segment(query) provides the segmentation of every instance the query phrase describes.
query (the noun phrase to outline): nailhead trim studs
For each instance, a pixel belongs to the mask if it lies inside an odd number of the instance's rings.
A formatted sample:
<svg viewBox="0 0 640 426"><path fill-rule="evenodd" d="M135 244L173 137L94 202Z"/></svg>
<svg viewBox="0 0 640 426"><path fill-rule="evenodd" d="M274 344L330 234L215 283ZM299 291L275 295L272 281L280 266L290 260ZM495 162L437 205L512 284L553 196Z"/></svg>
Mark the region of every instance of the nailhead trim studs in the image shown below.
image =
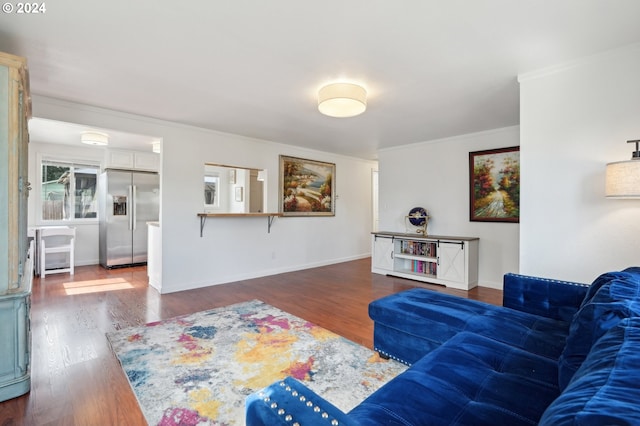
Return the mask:
<svg viewBox="0 0 640 426"><path fill-rule="evenodd" d="M297 399L306 406L313 409L313 412L319 413L323 410L318 406L314 406L313 401L307 401L307 399L304 395L300 395L296 390L294 390L284 382L280 382L278 386L284 387L287 392L290 392L293 397L298 397ZM284 420L287 422L293 421L293 415L286 413L286 409L280 408L278 410L278 404L274 401L272 402L269 396L265 396L264 392L260 392L259 395L265 403L271 402L270 407L276 411L279 416L284 416ZM339 423L337 419L331 419L330 426L339 426ZM328 420L330 415L326 412L322 412L320 416L323 419ZM293 422L291 426L300 426L299 422Z"/></svg>
<svg viewBox="0 0 640 426"><path fill-rule="evenodd" d="M374 347L374 351L378 352L383 355L389 358L399 362L408 366L412 366L410 365L412 364L402 359L396 357L378 348Z"/></svg>

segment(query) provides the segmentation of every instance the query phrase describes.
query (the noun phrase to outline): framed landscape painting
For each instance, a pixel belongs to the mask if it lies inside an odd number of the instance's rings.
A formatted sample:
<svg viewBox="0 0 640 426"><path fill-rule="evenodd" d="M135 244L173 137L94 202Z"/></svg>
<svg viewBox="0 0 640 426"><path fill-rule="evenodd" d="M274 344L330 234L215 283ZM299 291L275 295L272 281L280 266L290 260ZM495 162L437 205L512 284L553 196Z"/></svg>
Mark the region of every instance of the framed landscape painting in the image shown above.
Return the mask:
<svg viewBox="0 0 640 426"><path fill-rule="evenodd" d="M520 169L519 152L519 146L499 149L471 152L469 154L470 198L470 221L503 222L519 222Z"/></svg>
<svg viewBox="0 0 640 426"><path fill-rule="evenodd" d="M335 216L335 164L281 155L280 160L279 192L281 202L280 211L284 216Z"/></svg>

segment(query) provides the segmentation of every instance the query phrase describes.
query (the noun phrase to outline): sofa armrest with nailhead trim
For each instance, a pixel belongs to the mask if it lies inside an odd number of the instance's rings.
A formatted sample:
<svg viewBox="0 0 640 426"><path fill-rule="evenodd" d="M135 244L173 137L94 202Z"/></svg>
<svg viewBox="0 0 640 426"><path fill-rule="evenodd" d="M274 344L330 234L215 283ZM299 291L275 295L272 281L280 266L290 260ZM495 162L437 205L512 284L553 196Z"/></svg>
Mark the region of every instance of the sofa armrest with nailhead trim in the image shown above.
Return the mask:
<svg viewBox="0 0 640 426"><path fill-rule="evenodd" d="M359 426L354 421L349 419L347 415L304 385L291 377L274 383L260 391L250 395L246 400L246 426L257 426L261 425L270 426L280 424L294 426Z"/></svg>

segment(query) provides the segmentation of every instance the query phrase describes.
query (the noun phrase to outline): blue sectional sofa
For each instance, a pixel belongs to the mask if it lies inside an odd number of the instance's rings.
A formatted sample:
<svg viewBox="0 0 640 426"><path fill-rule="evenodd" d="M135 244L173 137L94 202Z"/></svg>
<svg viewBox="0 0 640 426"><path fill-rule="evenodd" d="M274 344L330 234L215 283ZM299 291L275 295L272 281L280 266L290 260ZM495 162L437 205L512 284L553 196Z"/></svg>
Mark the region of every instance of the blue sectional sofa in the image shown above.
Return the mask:
<svg viewBox="0 0 640 426"><path fill-rule="evenodd" d="M246 398L247 425L424 425L640 425L640 268L629 268L623 271L604 273L590 285L511 274L504 276L503 307L418 288L385 297L370 303L369 314L374 322L374 348L382 355L410 365L409 369L386 384L348 413L344 413L299 382L290 377Z"/></svg>

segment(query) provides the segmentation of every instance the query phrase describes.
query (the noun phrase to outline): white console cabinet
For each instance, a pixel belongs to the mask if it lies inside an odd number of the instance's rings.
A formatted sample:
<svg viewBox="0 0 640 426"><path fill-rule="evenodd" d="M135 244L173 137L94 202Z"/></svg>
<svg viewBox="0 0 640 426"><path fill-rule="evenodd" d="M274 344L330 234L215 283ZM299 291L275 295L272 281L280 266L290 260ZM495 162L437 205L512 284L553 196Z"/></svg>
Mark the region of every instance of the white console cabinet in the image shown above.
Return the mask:
<svg viewBox="0 0 640 426"><path fill-rule="evenodd" d="M389 275L443 285L454 288L468 290L478 285L478 253L479 239L474 237L428 236L417 234L394 233L390 232L378 232L373 234L372 245L372 272L382 274Z"/></svg>
<svg viewBox="0 0 640 426"><path fill-rule="evenodd" d="M374 234L372 241L372 272L382 274L388 274L393 272L393 257L394 245L393 247L394 240L393 236L378 234Z"/></svg>

